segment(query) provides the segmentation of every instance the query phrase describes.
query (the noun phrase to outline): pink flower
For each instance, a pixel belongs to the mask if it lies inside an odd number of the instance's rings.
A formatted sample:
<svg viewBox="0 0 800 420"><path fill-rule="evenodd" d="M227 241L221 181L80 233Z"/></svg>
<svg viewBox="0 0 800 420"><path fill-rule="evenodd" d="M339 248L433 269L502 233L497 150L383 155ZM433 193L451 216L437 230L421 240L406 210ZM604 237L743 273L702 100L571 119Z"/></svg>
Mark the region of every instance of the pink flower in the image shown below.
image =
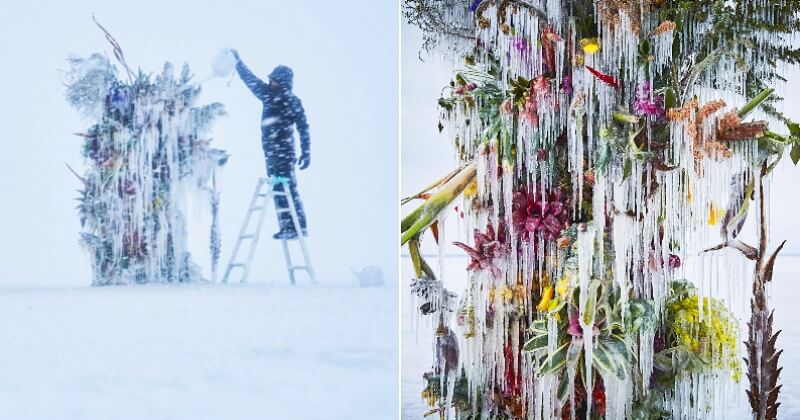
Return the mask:
<svg viewBox="0 0 800 420"><path fill-rule="evenodd" d="M635 101L634 104L634 112L639 115L645 115L656 118L663 118L665 111L663 104L663 99L661 96L657 96L651 99L651 86L649 81L646 81L637 88Z"/></svg>
<svg viewBox="0 0 800 420"><path fill-rule="evenodd" d="M665 266L664 262L662 258L656 256L652 250L648 257L648 265L651 271L657 271ZM674 254L669 254L666 266L667 269L675 269L681 267L681 261L680 257Z"/></svg>
<svg viewBox="0 0 800 420"><path fill-rule="evenodd" d="M466 90L465 86L459 86L455 88L454 93L458 95L462 95L464 94Z"/></svg>
<svg viewBox="0 0 800 420"><path fill-rule="evenodd" d="M469 82L471 83L466 84L465 88L466 90L467 91L471 91L477 88L477 86L475 83Z"/></svg>

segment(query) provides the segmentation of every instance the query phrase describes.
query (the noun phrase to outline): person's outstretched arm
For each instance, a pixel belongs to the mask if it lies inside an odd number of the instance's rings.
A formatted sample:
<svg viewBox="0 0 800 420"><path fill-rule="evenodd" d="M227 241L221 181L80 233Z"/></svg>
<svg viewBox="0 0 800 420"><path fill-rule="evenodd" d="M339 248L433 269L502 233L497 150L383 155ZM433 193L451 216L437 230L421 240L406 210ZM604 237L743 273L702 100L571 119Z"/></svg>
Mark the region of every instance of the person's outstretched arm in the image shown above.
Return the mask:
<svg viewBox="0 0 800 420"><path fill-rule="evenodd" d="M245 84L257 98L263 101L266 97L268 86L264 81L260 79L244 64L239 55L237 50L233 49L231 51L237 62L236 69L240 77Z"/></svg>
<svg viewBox="0 0 800 420"><path fill-rule="evenodd" d="M300 139L301 155L298 161L298 164L301 170L307 168L310 164L310 142L309 127L304 110L304 109L300 100L296 99L294 106L295 123Z"/></svg>

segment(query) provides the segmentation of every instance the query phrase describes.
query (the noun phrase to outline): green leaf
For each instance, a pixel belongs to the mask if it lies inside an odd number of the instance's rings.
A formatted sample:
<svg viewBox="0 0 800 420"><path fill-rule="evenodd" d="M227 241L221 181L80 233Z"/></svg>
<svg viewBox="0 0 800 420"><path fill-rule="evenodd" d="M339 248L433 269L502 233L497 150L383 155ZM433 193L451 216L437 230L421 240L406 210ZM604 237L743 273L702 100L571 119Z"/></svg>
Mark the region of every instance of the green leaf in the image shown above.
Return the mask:
<svg viewBox="0 0 800 420"><path fill-rule="evenodd" d="M800 160L800 144L796 143L795 142L792 146L790 154L791 159L794 164L797 165Z"/></svg>
<svg viewBox="0 0 800 420"><path fill-rule="evenodd" d="M784 155L785 147L784 145L776 146L777 150L776 157L774 161L767 167L765 173L764 171L763 176L765 176L770 173L771 173L778 164ZM767 159L769 159L768 156Z"/></svg>
<svg viewBox="0 0 800 420"><path fill-rule="evenodd" d="M740 118L744 119L747 115L760 105L774 93L774 89L768 88L763 90L754 98L742 107L738 114Z"/></svg>
<svg viewBox="0 0 800 420"><path fill-rule="evenodd" d="M630 352L623 338L616 335L598 339L597 347L593 350L593 365L599 370L603 370L604 372L614 374L619 380L625 380L627 376L627 367L630 356Z"/></svg>
<svg viewBox="0 0 800 420"><path fill-rule="evenodd" d="M665 105L666 109L674 108L676 105L676 97L674 92L672 88L666 88L665 93Z"/></svg>
<svg viewBox="0 0 800 420"><path fill-rule="evenodd" d="M569 345L569 341L563 344L553 353L546 358L542 363L539 369L538 374L543 375L556 372L565 366L566 362L567 349Z"/></svg>
<svg viewBox="0 0 800 420"><path fill-rule="evenodd" d="M624 124L636 124L640 121L640 117L634 115L619 111L613 111L612 116L613 120L619 123Z"/></svg>
<svg viewBox="0 0 800 420"><path fill-rule="evenodd" d="M534 337L524 344L523 351L528 352L538 352L546 349L548 344L548 334L541 334L543 335L538 335Z"/></svg>
<svg viewBox="0 0 800 420"><path fill-rule="evenodd" d="M401 222L401 245L406 243L437 220L438 216L460 195L467 186L476 176L476 165L474 161L466 165L449 180L423 204L408 215Z"/></svg>
<svg viewBox="0 0 800 420"><path fill-rule="evenodd" d="M594 325L596 307L598 299L599 291L601 284L599 280L595 279L590 282L585 305L582 310L583 320L582 320L584 325Z"/></svg>
<svg viewBox="0 0 800 420"><path fill-rule="evenodd" d="M641 330L646 330L655 328L657 324L657 318L655 314L654 306L652 301L641 299L635 299L629 302L628 309L629 314L628 318L631 323L631 333L635 333Z"/></svg>
<svg viewBox="0 0 800 420"><path fill-rule="evenodd" d="M624 160L623 169L623 181L627 179L631 174L632 170L632 160L630 156L626 156Z"/></svg>
<svg viewBox="0 0 800 420"><path fill-rule="evenodd" d="M787 126L792 136L799 137L800 137L800 124L792 122L787 122Z"/></svg>
<svg viewBox="0 0 800 420"><path fill-rule="evenodd" d="M546 319L537 319L530 324L529 331L533 334L537 335L542 334L547 334L548 332Z"/></svg>

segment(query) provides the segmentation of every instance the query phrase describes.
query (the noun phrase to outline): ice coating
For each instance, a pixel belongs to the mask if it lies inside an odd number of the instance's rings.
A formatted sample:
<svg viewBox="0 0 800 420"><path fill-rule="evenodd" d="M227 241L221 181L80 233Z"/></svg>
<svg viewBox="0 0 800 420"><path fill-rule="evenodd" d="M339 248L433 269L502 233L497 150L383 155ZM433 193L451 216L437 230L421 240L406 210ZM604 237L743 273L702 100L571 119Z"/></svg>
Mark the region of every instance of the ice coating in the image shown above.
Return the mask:
<svg viewBox="0 0 800 420"><path fill-rule="evenodd" d="M199 269L192 261L188 251L185 211L188 194L202 194L209 198L212 215L211 240L212 271L216 271L220 251L219 228L217 218L219 199L216 173L227 160L226 152L210 147L209 129L214 120L224 114L223 106L217 103L201 106L195 105L201 88L192 83L188 67L184 66L179 76L175 77L171 63L165 64L163 72L154 77L140 74L130 83L119 80L114 66L103 56L95 54L87 59L72 59L67 74L67 99L91 123L86 132L81 134L87 167L83 175L76 174L82 183L79 210L82 225L81 242L92 256L93 285L107 285L160 282L191 282L203 279Z"/></svg>
<svg viewBox="0 0 800 420"><path fill-rule="evenodd" d="M788 138L769 88L781 82L775 66L755 49L790 48L795 36L763 27L795 26L788 3L759 0L716 3L717 9L655 1L560 1L556 0L447 2L406 0L406 17L425 31L426 49L454 64L454 78L439 100L443 132L450 137L461 162L476 162L475 193L462 195L456 202L465 211L465 225L505 230L508 253L493 263L504 270L468 269L469 288L461 296L458 312L470 318L454 327L461 349L459 386L428 401L444 418L666 418L701 419L718 417L729 399L745 399L743 378L764 375L777 377L775 365L758 361L775 350L765 296L771 273L767 256L769 170L784 150L778 146ZM759 226L755 247L739 236L746 220ZM777 406L750 402L763 419ZM746 13L757 23L731 23ZM556 235L530 235L542 226ZM519 191L539 199L515 200ZM568 219L551 216L563 206ZM777 393L774 382L762 395ZM549 198L553 190L560 190L559 201Z"/></svg>

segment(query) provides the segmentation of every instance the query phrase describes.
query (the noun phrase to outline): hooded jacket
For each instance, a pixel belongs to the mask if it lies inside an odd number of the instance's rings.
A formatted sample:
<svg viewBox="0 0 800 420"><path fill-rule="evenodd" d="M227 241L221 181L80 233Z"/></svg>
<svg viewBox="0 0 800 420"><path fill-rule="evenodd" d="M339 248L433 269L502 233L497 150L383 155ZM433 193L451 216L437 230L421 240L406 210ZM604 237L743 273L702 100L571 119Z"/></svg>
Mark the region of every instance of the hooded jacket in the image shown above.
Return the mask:
<svg viewBox="0 0 800 420"><path fill-rule="evenodd" d="M240 59L236 68L242 80L255 96L262 102L263 106L261 125L262 133L262 142L268 165L274 167L285 167L292 168L295 161L295 145L293 133L293 126L299 132L301 153L310 154L310 144L309 127L301 101L292 93L293 73L289 67L281 65L276 67L268 76L270 81L278 81L279 87L274 87L255 76Z"/></svg>

